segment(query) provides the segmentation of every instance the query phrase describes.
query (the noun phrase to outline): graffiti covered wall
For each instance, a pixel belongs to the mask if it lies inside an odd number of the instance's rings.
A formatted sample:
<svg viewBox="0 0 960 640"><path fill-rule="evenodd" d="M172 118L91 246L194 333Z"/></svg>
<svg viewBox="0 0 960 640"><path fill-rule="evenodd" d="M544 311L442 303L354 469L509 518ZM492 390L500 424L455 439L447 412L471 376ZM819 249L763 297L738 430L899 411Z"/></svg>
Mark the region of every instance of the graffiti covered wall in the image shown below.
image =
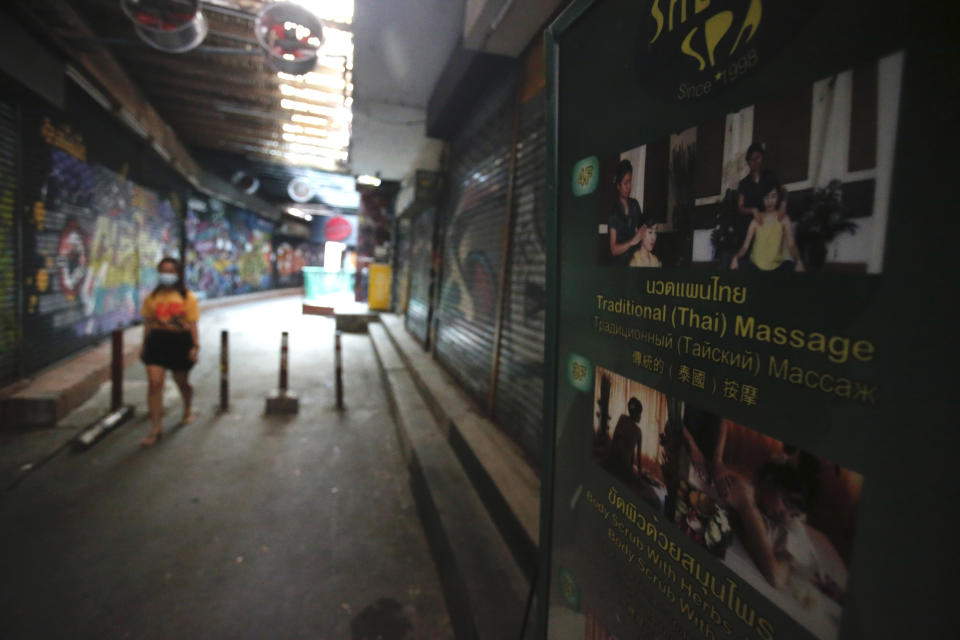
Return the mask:
<svg viewBox="0 0 960 640"><path fill-rule="evenodd" d="M543 85L536 85L534 69L529 81L517 87L505 80L497 95L492 94L485 108L477 110L465 132L451 146L447 197L438 211L438 248L433 246L434 211L428 208L410 219L408 250L409 294L406 305L406 327L412 334L434 352L437 359L505 433L522 448L528 460L536 464L540 456L543 414L544 342L546 298L546 209L544 205L546 133ZM402 254L396 261L402 267Z"/></svg>
<svg viewBox="0 0 960 640"><path fill-rule="evenodd" d="M391 239L393 210L396 194L396 190L374 189L361 194L358 221L359 230L356 241L358 277L355 282L355 294L357 302L366 302L368 297L369 279L369 265L376 261L384 261L387 256L387 248ZM327 231L328 238L332 240L329 231Z"/></svg>
<svg viewBox="0 0 960 640"><path fill-rule="evenodd" d="M274 286L272 263L272 247L273 225L253 214L236 208L215 199L194 195L189 200L186 219L186 278L188 287L196 292L199 298L212 298L269 289Z"/></svg>
<svg viewBox="0 0 960 640"><path fill-rule="evenodd" d="M123 165L120 173L92 159L84 133L61 114L45 113L24 123L26 172L31 181L25 190L24 249L24 331L26 370L36 370L101 338L116 328L129 326L138 319L142 296L156 285L156 264L163 255L179 256L179 226L175 209L181 200L176 193L161 194L133 182L127 175L129 165Z"/></svg>
<svg viewBox="0 0 960 640"><path fill-rule="evenodd" d="M17 311L18 301L16 280L17 272L15 209L16 203L17 175L16 126L16 109L12 104L0 103L0 138L9 143L0 146L0 388L15 379L19 372L19 320Z"/></svg>
<svg viewBox="0 0 960 640"><path fill-rule="evenodd" d="M293 287L303 285L303 274L301 270L304 266L323 266L323 246L298 237L274 235L274 251L276 259L276 278L278 287Z"/></svg>
<svg viewBox="0 0 960 640"><path fill-rule="evenodd" d="M495 420L527 453L531 460L538 460L542 431L542 392L543 388L546 270L545 213L544 199L546 139L544 99L542 92L522 105L514 181L512 240L505 294L503 328L494 413Z"/></svg>
<svg viewBox="0 0 960 640"><path fill-rule="evenodd" d="M438 358L479 403L486 403L492 369L499 284L498 278L503 250L503 233L507 217L512 120L509 101L501 94L498 109L477 128L452 144L449 195L445 206L441 276L434 316L436 327L435 351Z"/></svg>

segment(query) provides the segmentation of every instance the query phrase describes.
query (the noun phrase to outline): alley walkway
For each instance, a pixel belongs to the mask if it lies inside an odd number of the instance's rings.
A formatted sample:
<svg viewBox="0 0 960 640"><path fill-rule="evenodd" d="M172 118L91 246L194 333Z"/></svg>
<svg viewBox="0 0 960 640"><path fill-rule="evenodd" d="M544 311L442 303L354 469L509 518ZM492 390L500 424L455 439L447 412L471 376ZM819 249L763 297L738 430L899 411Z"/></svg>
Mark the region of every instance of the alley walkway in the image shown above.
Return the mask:
<svg viewBox="0 0 960 640"><path fill-rule="evenodd" d="M0 497L0 612L0 638L273 639L443 640L452 636L438 579L418 517L371 344L367 335L343 335L347 411L340 415L334 407L332 319L300 314L300 297L278 299L211 310L201 318L201 359L190 377L196 387L198 420L179 428L180 406L175 386L168 380L164 439L152 449L140 448L139 441L147 432L144 368L137 362L126 371L125 402L137 405L137 416L84 454L65 450ZM290 385L301 397L299 416L264 417L264 397L277 383L280 332L290 331L291 355ZM220 329L231 330L231 412L217 415ZM105 412L110 396L106 387L71 418L76 421Z"/></svg>

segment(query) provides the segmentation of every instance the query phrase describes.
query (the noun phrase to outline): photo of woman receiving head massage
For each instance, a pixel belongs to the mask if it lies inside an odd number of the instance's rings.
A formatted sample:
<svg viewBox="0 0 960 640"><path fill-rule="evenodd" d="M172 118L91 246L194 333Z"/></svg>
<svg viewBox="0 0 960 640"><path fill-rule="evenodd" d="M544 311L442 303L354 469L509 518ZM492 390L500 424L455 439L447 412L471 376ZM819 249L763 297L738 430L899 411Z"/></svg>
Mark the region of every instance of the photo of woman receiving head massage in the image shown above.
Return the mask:
<svg viewBox="0 0 960 640"><path fill-rule="evenodd" d="M661 262L654 253L656 243L658 234L657 225L648 221L643 221L641 228L641 238L639 247L634 253L629 264L630 267L661 267Z"/></svg>
<svg viewBox="0 0 960 640"><path fill-rule="evenodd" d="M608 230L609 250L615 264L622 266L639 267L660 267L661 263L654 253L657 236L656 225L649 216L644 215L637 199L631 196L633 185L633 166L630 160L625 158L618 161L614 179L615 203L609 219Z"/></svg>
<svg viewBox="0 0 960 640"><path fill-rule="evenodd" d="M863 480L862 475L830 463L719 416L684 405L667 430L664 468L668 487L665 512L683 532L723 561L729 568L820 639L836 638L845 599L847 577Z"/></svg>

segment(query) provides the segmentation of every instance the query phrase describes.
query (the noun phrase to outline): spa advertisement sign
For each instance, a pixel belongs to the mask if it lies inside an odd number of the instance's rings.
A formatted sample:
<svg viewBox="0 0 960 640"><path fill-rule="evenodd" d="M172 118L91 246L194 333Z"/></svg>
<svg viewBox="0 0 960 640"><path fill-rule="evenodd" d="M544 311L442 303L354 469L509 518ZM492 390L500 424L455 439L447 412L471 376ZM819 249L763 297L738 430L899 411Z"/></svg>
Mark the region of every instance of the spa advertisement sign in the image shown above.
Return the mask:
<svg viewBox="0 0 960 640"><path fill-rule="evenodd" d="M786 46L814 19L824 3L820 0L789 2L769 0L656 0L644 3L649 9L640 24L640 33L637 45L637 66L639 83L647 89L661 94L665 99L681 101L707 97L722 92L754 72Z"/></svg>
<svg viewBox="0 0 960 640"><path fill-rule="evenodd" d="M930 27L859 0L832 3L755 0L600 0L575 3L552 27L548 39L555 110L552 114L555 222L548 273L555 303L548 328L548 429L553 446L543 500L549 502L540 637L609 640L616 638L846 639L882 637L897 627L894 602L907 609L939 592L932 585L910 596L866 587L902 577L882 569L893 552L890 508L917 516L936 510L932 497L877 494L895 483L895 468L923 479L936 449L910 451L902 445L920 432L942 436L934 403L918 402L935 382L906 399L903 391L919 381L900 364L909 352L898 335L910 330L914 346L936 337L911 333L925 300L923 291L897 286L936 251L903 233L920 199L941 197L935 185L914 196L900 167L905 142L929 132L930 60L938 55L917 33Z"/></svg>

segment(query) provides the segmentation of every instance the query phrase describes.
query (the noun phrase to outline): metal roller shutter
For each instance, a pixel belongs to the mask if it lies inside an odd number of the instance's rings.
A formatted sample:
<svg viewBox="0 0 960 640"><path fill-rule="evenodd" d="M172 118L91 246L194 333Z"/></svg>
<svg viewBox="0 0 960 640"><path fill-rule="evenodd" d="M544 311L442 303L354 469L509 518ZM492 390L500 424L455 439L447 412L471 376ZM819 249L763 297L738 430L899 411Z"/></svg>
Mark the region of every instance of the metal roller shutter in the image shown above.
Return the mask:
<svg viewBox="0 0 960 640"><path fill-rule="evenodd" d="M431 207L418 213L413 220L410 243L409 278L409 295L407 304L406 325L409 331L426 346L430 317L431 291L434 276L432 268L434 244L435 209Z"/></svg>
<svg viewBox="0 0 960 640"><path fill-rule="evenodd" d="M16 197L18 182L18 152L19 140L16 107L0 102L0 387L18 378L20 368L19 355L18 301L17 288L18 277L17 230L15 220Z"/></svg>
<svg viewBox="0 0 960 640"><path fill-rule="evenodd" d="M99 341L113 330L129 326L138 319L141 299L156 283L156 264L162 255L179 255L181 223L176 213L181 197L169 188L177 182L166 181L164 194L142 185L142 174L163 175L163 169L149 169L160 161L142 159L142 143L120 130L110 117L79 96L67 112L24 105L21 132L23 138L20 198L24 203L22 223L23 369L29 374ZM138 173L128 173L128 167L105 164L103 159L126 152L142 161Z"/></svg>
<svg viewBox="0 0 960 640"><path fill-rule="evenodd" d="M490 118L464 138L454 143L451 156L450 181L451 189L446 209L443 245L442 283L437 306L436 340L435 351L437 357L469 392L481 403L486 403L492 362L504 226L507 216L513 102L509 93Z"/></svg>
<svg viewBox="0 0 960 640"><path fill-rule="evenodd" d="M412 224L410 215L397 220L395 231L393 274L391 297L393 312L402 315L406 313L409 289L411 238L411 230Z"/></svg>
<svg viewBox="0 0 960 640"><path fill-rule="evenodd" d="M542 400L545 311L545 228L544 224L545 142L544 100L542 92L521 106L514 186L511 254L509 259L494 413L495 421L534 459L538 459L542 429Z"/></svg>

